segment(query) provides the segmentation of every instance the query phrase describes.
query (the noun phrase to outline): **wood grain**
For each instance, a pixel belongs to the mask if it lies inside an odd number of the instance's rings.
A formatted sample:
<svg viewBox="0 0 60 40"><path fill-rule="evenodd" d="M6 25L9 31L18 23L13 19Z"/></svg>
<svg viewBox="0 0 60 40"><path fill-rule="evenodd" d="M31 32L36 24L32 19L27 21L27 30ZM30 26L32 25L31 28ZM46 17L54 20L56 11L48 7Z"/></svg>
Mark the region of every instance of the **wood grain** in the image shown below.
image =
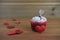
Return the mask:
<svg viewBox="0 0 60 40"><path fill-rule="evenodd" d="M1 18L0 21L0 40L60 40L60 19L56 18L48 18L48 22L46 30L42 33L33 32L31 29L30 22L29 23L30 18L22 18L18 17L20 18L16 18L17 20L23 22L21 24L17 26L17 24L16 26L12 20L11 22L11 18ZM15 35L11 35L11 36L6 34L8 33L6 32L12 31L10 30L15 30L16 29L20 29L24 31L22 34ZM6 21L10 23L10 25L15 25L15 28L13 29L7 29L5 25L3 25L3 21L4 23Z"/></svg>

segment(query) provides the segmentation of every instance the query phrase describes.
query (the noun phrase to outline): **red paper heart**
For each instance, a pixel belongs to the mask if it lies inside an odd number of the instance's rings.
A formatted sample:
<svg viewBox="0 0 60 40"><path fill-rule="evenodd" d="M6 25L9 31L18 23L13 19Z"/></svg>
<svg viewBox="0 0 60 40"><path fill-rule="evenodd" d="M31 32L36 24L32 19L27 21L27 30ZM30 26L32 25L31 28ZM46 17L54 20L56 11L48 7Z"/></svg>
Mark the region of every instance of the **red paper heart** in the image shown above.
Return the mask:
<svg viewBox="0 0 60 40"><path fill-rule="evenodd" d="M9 32L8 31L8 35L10 35L21 34L23 32L20 30L14 30Z"/></svg>
<svg viewBox="0 0 60 40"><path fill-rule="evenodd" d="M6 27L9 29L15 28L15 26L10 26L10 25Z"/></svg>
<svg viewBox="0 0 60 40"><path fill-rule="evenodd" d="M16 19L12 19L12 21L16 21Z"/></svg>
<svg viewBox="0 0 60 40"><path fill-rule="evenodd" d="M9 23L7 22L2 23L5 25L9 25Z"/></svg>
<svg viewBox="0 0 60 40"><path fill-rule="evenodd" d="M17 21L16 24L20 24L22 22Z"/></svg>

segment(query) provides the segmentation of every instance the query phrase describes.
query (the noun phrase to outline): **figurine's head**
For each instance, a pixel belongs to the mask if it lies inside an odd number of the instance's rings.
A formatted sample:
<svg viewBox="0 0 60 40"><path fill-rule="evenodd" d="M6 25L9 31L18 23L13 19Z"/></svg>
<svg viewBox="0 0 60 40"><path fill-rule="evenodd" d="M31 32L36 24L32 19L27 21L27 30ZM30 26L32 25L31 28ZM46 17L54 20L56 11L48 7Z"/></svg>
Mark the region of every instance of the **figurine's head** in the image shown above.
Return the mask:
<svg viewBox="0 0 60 40"><path fill-rule="evenodd" d="M45 11L42 9L39 10L39 15L42 16L43 15Z"/></svg>

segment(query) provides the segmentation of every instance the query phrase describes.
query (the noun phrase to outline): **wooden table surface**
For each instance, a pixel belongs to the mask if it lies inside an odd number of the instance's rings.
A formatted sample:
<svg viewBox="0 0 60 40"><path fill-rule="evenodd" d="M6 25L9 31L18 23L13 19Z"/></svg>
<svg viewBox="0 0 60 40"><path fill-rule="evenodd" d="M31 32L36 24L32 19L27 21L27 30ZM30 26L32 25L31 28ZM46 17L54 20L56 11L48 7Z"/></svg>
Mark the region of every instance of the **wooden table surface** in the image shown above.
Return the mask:
<svg viewBox="0 0 60 40"><path fill-rule="evenodd" d="M48 18L48 22L46 30L42 33L33 32L31 29L30 23L29 22L29 18L22 18L24 19L20 18L16 18L17 20L21 22L21 24L19 25L15 25L13 20L12 22L11 19L7 18L2 19L4 18L0 19L0 40L60 40L60 19L55 18L57 19L51 18L53 19L49 18L51 19ZM9 32L13 30L14 30L17 29L23 30L23 33L22 34L14 35L7 35L7 32ZM10 29L6 28L6 25L3 25L3 22L9 22L11 24L9 25L14 25L15 27L16 28Z"/></svg>

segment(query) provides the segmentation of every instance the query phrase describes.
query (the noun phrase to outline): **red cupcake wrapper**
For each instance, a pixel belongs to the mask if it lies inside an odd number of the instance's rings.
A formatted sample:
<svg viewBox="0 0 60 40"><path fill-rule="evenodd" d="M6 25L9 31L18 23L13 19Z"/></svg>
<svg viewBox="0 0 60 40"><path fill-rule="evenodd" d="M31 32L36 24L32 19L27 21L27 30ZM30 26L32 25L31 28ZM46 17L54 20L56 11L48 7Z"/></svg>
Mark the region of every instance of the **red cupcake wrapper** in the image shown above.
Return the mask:
<svg viewBox="0 0 60 40"><path fill-rule="evenodd" d="M35 29L37 32L42 33L44 30L45 32L46 27L43 25L41 26L36 26Z"/></svg>
<svg viewBox="0 0 60 40"><path fill-rule="evenodd" d="M43 32L46 28L47 21L40 23L42 22L34 22L30 20L31 27L33 31L37 31L37 32L41 31L40 32ZM38 30L39 29L38 31L37 30L37 28L35 27L39 26ZM41 29L42 29L43 30L41 30Z"/></svg>

